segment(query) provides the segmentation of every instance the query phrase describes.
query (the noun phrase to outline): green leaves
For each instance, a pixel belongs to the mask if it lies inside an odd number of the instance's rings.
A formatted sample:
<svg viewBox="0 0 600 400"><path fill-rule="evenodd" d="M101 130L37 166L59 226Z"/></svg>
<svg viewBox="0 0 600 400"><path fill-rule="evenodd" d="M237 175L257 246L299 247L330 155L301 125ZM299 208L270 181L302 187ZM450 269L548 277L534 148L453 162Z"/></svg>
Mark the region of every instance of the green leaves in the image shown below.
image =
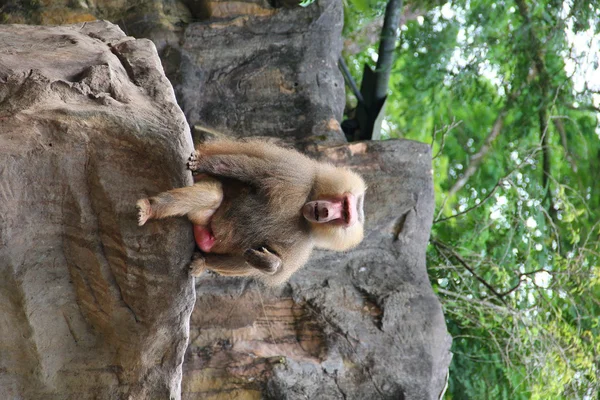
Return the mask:
<svg viewBox="0 0 600 400"><path fill-rule="evenodd" d="M597 398L600 388L600 144L599 129L600 83L589 82L578 72L588 61L593 69L594 53L582 58L572 51L576 32L600 27L600 9L597 2L540 2L472 0L419 9L419 13L402 28L390 88L386 118L389 137L402 137L432 143L435 193L437 209L431 237L439 244L429 246L428 259L431 282L443 302L449 328L454 340L448 399L546 399ZM348 59L358 79L364 62L370 61L373 47ZM360 24L368 22L365 10ZM408 4L405 15L415 10Z"/></svg>

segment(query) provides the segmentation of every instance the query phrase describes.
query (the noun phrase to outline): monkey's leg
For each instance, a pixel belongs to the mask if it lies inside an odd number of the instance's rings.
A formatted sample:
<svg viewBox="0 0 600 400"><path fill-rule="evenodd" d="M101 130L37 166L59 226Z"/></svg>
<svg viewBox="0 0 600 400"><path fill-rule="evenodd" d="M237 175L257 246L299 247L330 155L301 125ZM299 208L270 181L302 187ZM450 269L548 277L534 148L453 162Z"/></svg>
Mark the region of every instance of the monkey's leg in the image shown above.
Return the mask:
<svg viewBox="0 0 600 400"><path fill-rule="evenodd" d="M302 187L310 185L313 179L314 161L296 151L289 150L257 141L244 142L230 141L216 141L202 144L190 157L186 167L196 174L203 173L218 177L233 178L254 186L270 188L276 181L294 182L295 186Z"/></svg>
<svg viewBox="0 0 600 400"><path fill-rule="evenodd" d="M294 150L283 148L272 143L265 142L264 140L249 139L241 140L220 140L208 141L203 143L196 147L197 151L191 155L200 155L200 157L208 157L218 155L244 155L253 158L257 158L276 162L281 160L285 160L291 162L304 164L306 160L306 156L302 155ZM301 162L299 159L305 159Z"/></svg>
<svg viewBox="0 0 600 400"><path fill-rule="evenodd" d="M223 193L221 183L217 180L213 178L206 178L189 187L179 188L164 192L148 199L142 199L138 201L136 205L139 211L138 218L138 222L140 226L144 225L148 219L158 219L173 216L178 216L187 215L190 220L195 224L200 225L207 225L210 219L223 200Z"/></svg>
<svg viewBox="0 0 600 400"><path fill-rule="evenodd" d="M251 265L255 268L268 275L271 275L275 273L281 268L282 262L281 258L265 247L261 247L257 249L249 249L244 252L244 259Z"/></svg>

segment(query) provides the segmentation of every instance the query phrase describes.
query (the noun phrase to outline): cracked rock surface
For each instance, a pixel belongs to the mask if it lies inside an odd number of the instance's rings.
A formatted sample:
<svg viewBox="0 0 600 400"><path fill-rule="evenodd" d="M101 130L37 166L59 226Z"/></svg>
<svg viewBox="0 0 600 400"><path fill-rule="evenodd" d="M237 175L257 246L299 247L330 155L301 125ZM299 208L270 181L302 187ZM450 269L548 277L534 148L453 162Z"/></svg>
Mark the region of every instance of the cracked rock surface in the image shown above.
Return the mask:
<svg viewBox="0 0 600 400"><path fill-rule="evenodd" d="M345 102L344 79L336 64L342 48L343 4L336 0L320 0L307 7L296 7L292 9L273 9L267 0L257 1L234 1L212 2L213 16L207 20L189 23L182 29L179 40L161 41L158 34L149 33L149 37L161 43L161 56L168 76L173 84L180 105L190 125L216 129L234 136L248 136L257 135L289 139L333 143L346 142L339 125ZM240 15L234 11L242 4L258 6ZM228 9L231 14L216 13Z"/></svg>
<svg viewBox="0 0 600 400"><path fill-rule="evenodd" d="M189 317L194 303L195 291L186 269L194 247L189 223L179 218L140 228L136 223L135 200L167 189L191 184L191 176L184 168L184 159L192 150L191 137L183 114L176 103L172 88L165 77L154 46L149 40L129 38L116 26L103 21L59 27L42 27L0 24L0 399L179 399L183 356L187 345Z"/></svg>

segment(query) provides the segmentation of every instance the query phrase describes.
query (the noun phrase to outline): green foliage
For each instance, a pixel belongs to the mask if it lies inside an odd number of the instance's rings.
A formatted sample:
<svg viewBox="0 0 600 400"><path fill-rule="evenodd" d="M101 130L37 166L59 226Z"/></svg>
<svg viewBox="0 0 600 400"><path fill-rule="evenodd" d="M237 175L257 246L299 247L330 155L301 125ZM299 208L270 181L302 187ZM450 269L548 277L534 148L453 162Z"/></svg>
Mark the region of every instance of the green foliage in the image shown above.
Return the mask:
<svg viewBox="0 0 600 400"><path fill-rule="evenodd" d="M18 22L22 23L27 20L32 20L36 21L40 18L35 17L42 7L41 0L6 0L4 1L0 1L0 23L13 23Z"/></svg>
<svg viewBox="0 0 600 400"><path fill-rule="evenodd" d="M432 143L437 211L428 256L430 279L444 306L448 327L455 340L447 399L596 399L600 394L600 108L600 81L593 76L600 76L597 40L594 48L585 50L584 39L600 33L600 6L598 2L514 1L469 0L421 7L419 14L402 27L390 87L384 126L390 138L406 138ZM345 32L352 41L358 31L382 14L385 2L366 2L347 15ZM359 83L364 63L375 65L377 44L373 42L359 53L347 57L347 63ZM490 140L495 125L501 127L497 136ZM405 12L416 9L410 3Z"/></svg>

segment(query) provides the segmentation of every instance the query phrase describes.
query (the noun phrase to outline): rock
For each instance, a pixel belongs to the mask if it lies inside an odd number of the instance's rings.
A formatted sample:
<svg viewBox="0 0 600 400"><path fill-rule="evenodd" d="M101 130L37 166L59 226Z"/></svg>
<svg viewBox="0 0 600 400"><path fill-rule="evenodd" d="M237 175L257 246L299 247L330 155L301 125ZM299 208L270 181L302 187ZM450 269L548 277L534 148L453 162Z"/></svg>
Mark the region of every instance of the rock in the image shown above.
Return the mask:
<svg viewBox="0 0 600 400"><path fill-rule="evenodd" d="M135 200L167 189L192 184L191 174L185 171L184 160L193 149L189 130L170 85L164 75L155 47L149 40L128 38L117 26L103 21L60 27L40 27L0 24L0 305L0 398L47 399L180 399L181 366L188 339L189 318L196 293L186 270L194 247L190 223L180 218L140 227L136 226Z"/></svg>
<svg viewBox="0 0 600 400"><path fill-rule="evenodd" d="M366 237L359 247L343 254L318 250L304 269L297 272L284 289L267 291L244 280L205 275L200 278L197 287L198 300L191 319L190 344L186 355L182 388L184 399L206 398L217 399L235 398L298 399L438 399L443 390L451 357L451 338L447 332L441 306L430 285L425 266L425 254L433 216L433 191L430 147L424 144L405 140L362 142L336 146L312 146L312 155L319 159L350 166L364 176L369 188L365 199Z"/></svg>
<svg viewBox="0 0 600 400"><path fill-rule="evenodd" d="M367 236L358 248L347 253L317 252L307 266L296 274L282 291L267 291L244 280L203 275L197 285L198 300L191 319L191 342L186 355L182 387L184 399L206 398L333 399L437 399L443 390L450 360L451 339L447 332L441 306L431 288L426 269L425 254L430 232L434 205L430 146L408 141L371 142L347 144L338 124L344 103L343 81L336 65L341 46L342 10L338 1L321 0L304 9L280 9L271 17L251 15L193 23L184 28L182 43L165 49L163 62L188 120L202 135L208 127L232 136L271 136L311 153L314 157L353 167L365 176L369 189L366 199Z"/></svg>
<svg viewBox="0 0 600 400"><path fill-rule="evenodd" d="M192 127L213 129L235 136L257 135L284 138L303 144L316 141L337 144L346 142L339 124L345 103L344 80L336 64L342 48L343 6L339 0L319 0L307 7L292 7L294 0L173 0L139 0L134 8L125 0L97 0L81 3L68 0L58 0L45 7L9 0L9 5L0 12L0 18L10 22L44 24L70 23L89 20L93 16L114 21L130 36L150 38L158 49L166 74L172 83L180 105Z"/></svg>
<svg viewBox="0 0 600 400"><path fill-rule="evenodd" d="M343 26L342 3L334 0L321 0L306 8L278 9L271 16L259 14L235 15L229 18L217 18L189 24L184 28L180 43L171 43L163 48L163 61L167 75L173 84L179 103L191 126L205 127L236 136L265 136L285 138L295 141L330 143L340 144L346 141L339 125L344 105L344 81L337 64L342 45L341 31ZM225 1L217 4L233 4L238 2Z"/></svg>

